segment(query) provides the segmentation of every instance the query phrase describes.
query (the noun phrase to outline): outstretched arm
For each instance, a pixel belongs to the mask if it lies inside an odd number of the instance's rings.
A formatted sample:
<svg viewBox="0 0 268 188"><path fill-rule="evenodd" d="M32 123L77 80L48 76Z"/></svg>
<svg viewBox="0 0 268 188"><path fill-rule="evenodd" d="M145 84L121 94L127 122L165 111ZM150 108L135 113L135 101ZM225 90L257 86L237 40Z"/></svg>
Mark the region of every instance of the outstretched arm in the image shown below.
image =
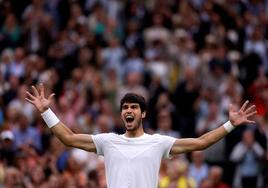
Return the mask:
<svg viewBox="0 0 268 188"><path fill-rule="evenodd" d="M33 92L31 93L27 91L27 96L26 100L30 103L34 105L42 115L45 121L49 120L49 124L47 124L53 133L61 142L67 146L79 148L88 151L92 152L96 152L96 148L91 135L83 134L76 134L73 132L59 120L57 118L53 112L49 109L49 106L51 102L54 95L54 93L52 94L47 98L46 98L44 93L45 93L43 84L40 84L39 88L38 89L34 86L32 86L32 88Z"/></svg>
<svg viewBox="0 0 268 188"><path fill-rule="evenodd" d="M249 107L248 106L249 101L246 101L239 110L240 111L236 111L232 105L230 105L229 110L229 117L230 121L226 122L223 126L218 127L218 128L207 133L197 138L193 138L177 139L171 149L171 154L178 154L186 152L190 152L196 150L202 150L207 148L215 143L221 139L229 133L233 128L238 126L242 124L254 123L254 121L247 119L255 114L256 114L255 105L253 105Z"/></svg>

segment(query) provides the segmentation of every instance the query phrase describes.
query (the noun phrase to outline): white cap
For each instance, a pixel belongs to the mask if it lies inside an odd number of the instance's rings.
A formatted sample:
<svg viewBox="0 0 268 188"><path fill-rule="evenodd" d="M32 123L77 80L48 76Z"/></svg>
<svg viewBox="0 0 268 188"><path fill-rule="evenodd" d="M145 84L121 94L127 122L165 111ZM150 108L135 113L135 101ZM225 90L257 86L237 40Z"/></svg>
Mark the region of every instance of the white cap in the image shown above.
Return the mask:
<svg viewBox="0 0 268 188"><path fill-rule="evenodd" d="M2 132L1 135L1 139L3 140L7 139L12 140L14 140L14 136L13 132L9 130L6 130Z"/></svg>

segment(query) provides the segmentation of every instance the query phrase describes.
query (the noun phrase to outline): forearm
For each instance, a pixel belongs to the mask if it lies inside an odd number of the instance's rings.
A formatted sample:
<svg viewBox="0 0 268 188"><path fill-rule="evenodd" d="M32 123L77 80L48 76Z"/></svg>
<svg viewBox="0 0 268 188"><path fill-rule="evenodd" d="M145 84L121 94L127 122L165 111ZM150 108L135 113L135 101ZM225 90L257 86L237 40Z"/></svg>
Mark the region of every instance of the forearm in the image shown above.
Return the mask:
<svg viewBox="0 0 268 188"><path fill-rule="evenodd" d="M207 133L197 138L193 138L177 139L171 149L171 154L179 154L185 152L189 152L197 150L203 150L207 148L215 143L221 139L225 136L234 128L230 123L231 122L226 122L226 123L218 128Z"/></svg>
<svg viewBox="0 0 268 188"><path fill-rule="evenodd" d="M43 113L41 114L43 118L47 125L53 133L61 142L67 146L79 148L84 150L92 152L96 152L96 148L91 135L83 134L76 134L58 119L56 115L50 110L52 109L48 109Z"/></svg>
<svg viewBox="0 0 268 188"><path fill-rule="evenodd" d="M66 126L62 123L50 108L45 111L46 112L41 113L41 115L46 124L57 138L64 144L69 146L71 141L70 140L71 137L74 133Z"/></svg>
<svg viewBox="0 0 268 188"><path fill-rule="evenodd" d="M72 146L71 143L72 137L74 134L68 127L61 122L58 123L50 129L55 136L64 144L67 146Z"/></svg>
<svg viewBox="0 0 268 188"><path fill-rule="evenodd" d="M221 126L216 129L206 133L199 137L198 140L199 140L201 144L200 143L200 148L197 149L201 150L205 149L209 147L220 140L228 134L228 133L224 127L222 126Z"/></svg>

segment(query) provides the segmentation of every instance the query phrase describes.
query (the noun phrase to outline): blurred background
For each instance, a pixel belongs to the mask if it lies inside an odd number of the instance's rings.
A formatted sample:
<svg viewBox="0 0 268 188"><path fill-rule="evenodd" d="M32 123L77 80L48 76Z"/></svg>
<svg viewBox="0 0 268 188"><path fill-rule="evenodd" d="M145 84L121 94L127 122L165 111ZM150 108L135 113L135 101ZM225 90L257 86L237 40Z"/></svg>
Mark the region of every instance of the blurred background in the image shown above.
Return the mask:
<svg viewBox="0 0 268 188"><path fill-rule="evenodd" d="M263 188L268 186L268 75L268 3L264 0L18 0L0 0L0 188L106 188L103 158L81 150L65 147L51 133L34 107L25 101L25 91L32 85L44 83L47 94L54 92L56 96L51 107L63 122L76 133L95 134L109 132L123 133L124 129L119 114L119 100L126 92L135 92L144 96L148 103L148 113L143 126L148 134L159 133L179 138L199 136L223 124L228 118L228 107L230 103L238 107L247 99L257 106L258 113L254 118L256 125L241 126L215 145L204 151L195 152L175 157L171 160L163 161L160 171L159 188Z"/></svg>

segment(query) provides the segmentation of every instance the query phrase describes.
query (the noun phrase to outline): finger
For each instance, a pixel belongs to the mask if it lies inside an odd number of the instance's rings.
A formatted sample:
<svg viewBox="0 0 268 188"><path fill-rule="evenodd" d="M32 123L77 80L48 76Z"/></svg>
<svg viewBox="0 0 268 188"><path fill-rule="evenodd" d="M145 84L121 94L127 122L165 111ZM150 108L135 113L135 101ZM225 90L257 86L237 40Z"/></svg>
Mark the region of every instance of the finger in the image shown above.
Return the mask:
<svg viewBox="0 0 268 188"><path fill-rule="evenodd" d="M36 97L39 96L39 93L35 86L32 86L32 91L33 89L34 94Z"/></svg>
<svg viewBox="0 0 268 188"><path fill-rule="evenodd" d="M234 106L233 104L229 104L229 111L235 111Z"/></svg>
<svg viewBox="0 0 268 188"><path fill-rule="evenodd" d="M249 124L255 124L257 122L250 120L246 120L246 122L244 123Z"/></svg>
<svg viewBox="0 0 268 188"><path fill-rule="evenodd" d="M26 93L28 97L34 100L35 99L37 98L31 94L31 93L27 91Z"/></svg>
<svg viewBox="0 0 268 188"><path fill-rule="evenodd" d="M246 114L252 112L253 111L257 111L255 110L256 106L254 105L251 106L245 110L245 112Z"/></svg>
<svg viewBox="0 0 268 188"><path fill-rule="evenodd" d="M253 112L246 114L246 117L249 117L254 115L257 114L257 111L253 111Z"/></svg>
<svg viewBox="0 0 268 188"><path fill-rule="evenodd" d="M242 106L239 111L242 112L244 111L249 102L248 99Z"/></svg>
<svg viewBox="0 0 268 188"><path fill-rule="evenodd" d="M41 97L45 98L44 91L44 87L43 83L40 83L39 87L40 89L40 93Z"/></svg>
<svg viewBox="0 0 268 188"><path fill-rule="evenodd" d="M32 104L34 104L34 101L29 99L30 98L25 98L25 100Z"/></svg>
<svg viewBox="0 0 268 188"><path fill-rule="evenodd" d="M52 100L55 95L55 93L52 93L48 98L48 99L51 103Z"/></svg>

